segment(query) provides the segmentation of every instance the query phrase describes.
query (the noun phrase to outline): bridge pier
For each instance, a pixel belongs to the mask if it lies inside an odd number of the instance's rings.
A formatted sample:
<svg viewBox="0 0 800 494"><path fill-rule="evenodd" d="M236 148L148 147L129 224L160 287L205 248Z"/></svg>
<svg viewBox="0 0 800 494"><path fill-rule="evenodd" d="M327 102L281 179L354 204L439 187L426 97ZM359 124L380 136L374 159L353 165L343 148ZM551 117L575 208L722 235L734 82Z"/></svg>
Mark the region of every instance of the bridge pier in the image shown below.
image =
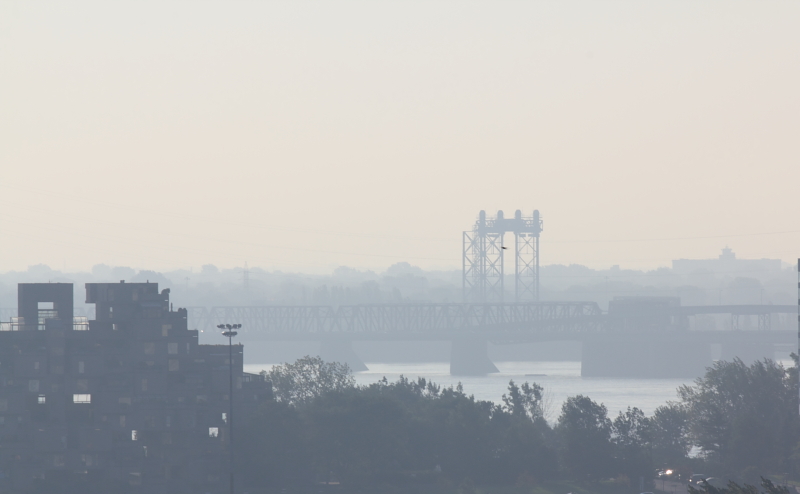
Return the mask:
<svg viewBox="0 0 800 494"><path fill-rule="evenodd" d="M450 375L476 376L499 372L498 368L494 364L488 357L488 344L486 340L478 339L457 339L452 341L450 365Z"/></svg>
<svg viewBox="0 0 800 494"><path fill-rule="evenodd" d="M354 372L366 371L368 368L353 349L351 340L347 339L331 338L326 338L321 341L320 346L320 357L327 362L333 362L346 363L350 368Z"/></svg>
<svg viewBox="0 0 800 494"><path fill-rule="evenodd" d="M662 378L690 378L702 376L706 368L712 364L710 344L684 341L630 339L623 336L618 338L594 339L586 340L583 345L581 373L583 377Z"/></svg>

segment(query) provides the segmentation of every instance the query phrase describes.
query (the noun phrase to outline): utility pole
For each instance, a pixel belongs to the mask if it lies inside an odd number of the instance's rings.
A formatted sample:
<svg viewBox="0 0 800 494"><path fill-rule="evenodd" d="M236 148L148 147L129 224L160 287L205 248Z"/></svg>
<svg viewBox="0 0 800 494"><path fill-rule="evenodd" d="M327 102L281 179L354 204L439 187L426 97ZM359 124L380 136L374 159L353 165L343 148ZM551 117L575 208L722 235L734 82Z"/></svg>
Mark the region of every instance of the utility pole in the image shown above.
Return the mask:
<svg viewBox="0 0 800 494"><path fill-rule="evenodd" d="M232 346L232 338L238 334L235 330L241 328L242 324L220 324L216 327L223 330L222 335L229 339L229 410L228 414L229 442L229 464L230 486L230 494L234 494L234 468L233 415L232 411L233 407L233 369Z"/></svg>

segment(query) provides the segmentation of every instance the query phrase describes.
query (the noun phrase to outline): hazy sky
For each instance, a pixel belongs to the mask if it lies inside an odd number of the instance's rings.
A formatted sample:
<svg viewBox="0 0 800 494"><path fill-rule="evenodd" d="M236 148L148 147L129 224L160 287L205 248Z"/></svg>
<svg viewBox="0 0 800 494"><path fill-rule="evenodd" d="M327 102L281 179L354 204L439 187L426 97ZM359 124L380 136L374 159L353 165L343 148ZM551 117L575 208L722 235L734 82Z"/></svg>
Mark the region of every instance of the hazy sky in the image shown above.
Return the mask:
<svg viewBox="0 0 800 494"><path fill-rule="evenodd" d="M800 2L593 1L578 2L242 1L210 2L0 2L0 272L43 262L57 269L80 270L101 263L159 270L215 264L222 267L248 265L292 271L327 272L338 264L380 270L401 260L427 268L461 268L461 231L471 228L479 210L542 211L542 264L579 263L594 267L650 268L669 264L670 259L716 257L727 243L742 257L798 258L800 243Z"/></svg>

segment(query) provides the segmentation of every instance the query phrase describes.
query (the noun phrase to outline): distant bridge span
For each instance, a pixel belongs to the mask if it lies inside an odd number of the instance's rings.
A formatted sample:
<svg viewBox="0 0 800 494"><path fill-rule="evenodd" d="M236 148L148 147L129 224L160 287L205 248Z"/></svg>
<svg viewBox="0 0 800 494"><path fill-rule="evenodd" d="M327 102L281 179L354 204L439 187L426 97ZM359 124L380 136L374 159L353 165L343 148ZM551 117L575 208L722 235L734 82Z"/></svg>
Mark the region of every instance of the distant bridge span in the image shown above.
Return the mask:
<svg viewBox="0 0 800 494"><path fill-rule="evenodd" d="M269 306L247 307L191 307L187 309L190 326L197 329L213 331L219 323L234 322L243 324L241 332L250 339L297 340L342 337L356 339L394 339L437 340L471 336L518 336L531 332L569 334L599 331L603 313L595 302L542 302L517 304L384 304L325 306Z"/></svg>
<svg viewBox="0 0 800 494"><path fill-rule="evenodd" d="M286 306L192 307L187 308L190 327L206 331L215 331L217 324L234 322L243 324L242 335L251 340L311 340L336 337L361 340L379 339L384 340L445 340L462 337L523 340L535 339L578 338L619 330L618 318L604 314L595 302L539 302L535 303L481 304L374 304L331 306ZM797 305L719 305L715 306L682 306L670 307L653 315L662 315L676 318L710 314L732 314L732 329L739 329L739 316L758 316L758 329L770 330L770 314L797 314ZM636 319L636 312L628 315Z"/></svg>
<svg viewBox="0 0 800 494"><path fill-rule="evenodd" d="M722 358L737 356L750 360L773 355L776 345L784 346L796 341L796 332L772 329L771 314L798 314L795 305L664 306L625 310L604 314L595 302L539 302L535 303L457 304L385 304L326 306L283 306L188 308L189 326L200 330L214 332L218 323L242 323L241 337L244 342L273 341L321 341L320 353L327 359L347 362L354 370L367 369L352 347L352 341L451 341L451 374L474 375L498 371L487 355L487 342L508 343L578 340L582 342L582 376L650 377L696 377L711 363L711 344L722 344ZM688 318L706 314L731 314L731 330L689 330ZM744 316L757 316L758 324L749 330L740 330L739 320Z"/></svg>

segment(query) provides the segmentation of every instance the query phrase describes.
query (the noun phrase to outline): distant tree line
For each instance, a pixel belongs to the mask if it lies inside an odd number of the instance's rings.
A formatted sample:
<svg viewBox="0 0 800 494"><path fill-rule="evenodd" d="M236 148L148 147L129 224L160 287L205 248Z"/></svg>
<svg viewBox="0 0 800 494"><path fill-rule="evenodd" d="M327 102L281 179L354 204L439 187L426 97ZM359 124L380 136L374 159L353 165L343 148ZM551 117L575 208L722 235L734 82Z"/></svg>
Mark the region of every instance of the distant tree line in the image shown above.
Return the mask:
<svg viewBox="0 0 800 494"><path fill-rule="evenodd" d="M510 382L501 404L477 400L463 392L462 386L443 388L423 378L358 386L345 365L324 362L317 357L306 357L292 364L279 365L267 373L275 388L276 400L263 406L240 436L241 477L253 493L283 489L300 492L328 484L340 484L348 492L374 492L435 483L464 491L475 485L501 485L534 486L539 483L564 479L586 482L614 479L622 491L636 491L642 482L651 487L656 467L707 473L723 478L759 483L759 474L797 475L800 456L796 365L788 370L769 360L747 366L740 361L716 363L695 385L679 388L680 401L667 403L649 417L637 408L629 408L612 419L605 407L582 395L567 398L554 425L545 420L546 401L540 385ZM698 455L689 456L693 446L701 448Z"/></svg>
<svg viewBox="0 0 800 494"><path fill-rule="evenodd" d="M94 265L90 270L71 272L61 271L45 265L29 266L27 270L0 273L0 312L16 308L16 284L23 282L73 282L80 288L85 282L116 282L123 279L129 282L158 282L161 288L171 288L175 307L200 307L246 305L342 305L376 303L438 302L462 302L461 269L425 270L405 262L396 262L382 271L361 270L341 265L328 274L311 274L245 266L223 269L207 263L198 269L177 269L160 272L123 266ZM616 266L609 269L597 270L581 265L546 265L541 265L542 296L544 300L595 301L604 306L617 296L658 296L679 297L684 305L763 303L792 304L795 299L795 270L732 273L700 271L687 275L665 268L649 271L622 269ZM710 316L703 319L707 325L723 323ZM76 299L78 308L88 309Z"/></svg>

